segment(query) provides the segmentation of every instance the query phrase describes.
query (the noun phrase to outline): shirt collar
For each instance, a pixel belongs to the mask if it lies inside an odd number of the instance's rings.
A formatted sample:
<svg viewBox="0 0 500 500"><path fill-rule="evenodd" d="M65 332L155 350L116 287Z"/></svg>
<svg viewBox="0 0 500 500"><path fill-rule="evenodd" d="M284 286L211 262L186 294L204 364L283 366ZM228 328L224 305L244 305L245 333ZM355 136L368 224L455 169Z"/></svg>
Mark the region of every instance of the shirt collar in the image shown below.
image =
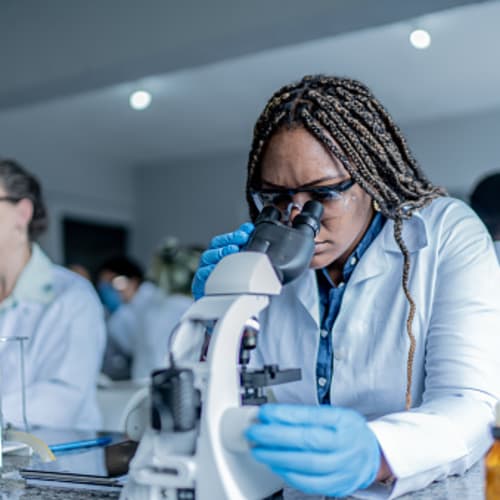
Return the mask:
<svg viewBox="0 0 500 500"><path fill-rule="evenodd" d="M367 230L355 249L347 259L343 269L343 278L345 283L348 280L357 264L366 250L375 239L381 231L384 225L386 218L380 212L376 212ZM333 282L326 268L323 268L319 277L320 283L325 279L332 288L336 286Z"/></svg>
<svg viewBox="0 0 500 500"><path fill-rule="evenodd" d="M0 308L4 309L10 305L15 305L21 301L36 302L46 304L52 301L54 297L52 263L46 255L40 248L38 244L33 243L31 257L18 278L14 288L9 297L0 304Z"/></svg>

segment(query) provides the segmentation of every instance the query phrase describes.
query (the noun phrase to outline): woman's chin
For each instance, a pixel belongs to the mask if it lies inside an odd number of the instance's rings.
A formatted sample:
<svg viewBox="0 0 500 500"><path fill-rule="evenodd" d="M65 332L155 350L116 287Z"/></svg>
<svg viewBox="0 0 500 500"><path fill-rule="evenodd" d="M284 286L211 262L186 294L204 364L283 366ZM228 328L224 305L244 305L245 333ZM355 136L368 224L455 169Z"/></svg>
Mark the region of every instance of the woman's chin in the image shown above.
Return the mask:
<svg viewBox="0 0 500 500"><path fill-rule="evenodd" d="M315 269L320 269L327 266L331 263L332 258L329 258L328 253L324 252L316 252L316 250L311 261L310 268Z"/></svg>

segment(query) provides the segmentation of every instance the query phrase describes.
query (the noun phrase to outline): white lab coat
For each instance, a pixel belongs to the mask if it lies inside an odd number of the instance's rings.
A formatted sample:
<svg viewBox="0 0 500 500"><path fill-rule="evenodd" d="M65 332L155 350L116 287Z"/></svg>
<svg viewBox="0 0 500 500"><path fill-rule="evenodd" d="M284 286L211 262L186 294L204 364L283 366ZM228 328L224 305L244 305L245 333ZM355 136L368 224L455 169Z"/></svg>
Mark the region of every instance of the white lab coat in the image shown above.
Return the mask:
<svg viewBox="0 0 500 500"><path fill-rule="evenodd" d="M153 283L143 282L130 302L121 306L108 320L108 332L124 352L132 356L132 378L137 381L146 381L149 377L152 370L165 366L170 336L183 314L192 303L192 299L182 295L167 295Z"/></svg>
<svg viewBox="0 0 500 500"><path fill-rule="evenodd" d="M96 398L96 385L105 343L105 328L103 312L99 300L90 283L78 275L62 267L52 264L38 247L34 244L32 258L40 259L51 281L45 286L50 287L51 297L50 301L21 300L15 306L0 311L0 336L29 336L25 344L25 367L27 391L27 417L29 423L50 427L65 428L99 429L101 421ZM10 343L0 343L2 408L5 421L22 426L20 365L18 344Z"/></svg>
<svg viewBox="0 0 500 500"><path fill-rule="evenodd" d="M389 220L357 265L346 287L341 308L333 328L334 373L331 388L331 404L354 409L366 416L397 479L391 492L377 484L356 497L394 497L423 487L434 480L465 471L484 454L490 443L489 424L492 420L494 403L500 396L500 273L491 238L474 213L463 203L450 198L440 198L404 223L403 237L411 254L410 290L417 306L413 329L416 340L412 387L413 409L404 411L409 341L405 326L409 307L401 286L403 257L393 236L393 222ZM308 271L304 276L284 287L282 294L271 299L271 305L261 314L261 332L252 365L279 363L281 368L302 367L302 381L273 387L273 393L279 402L318 404L315 371L320 331L317 284L314 272Z"/></svg>

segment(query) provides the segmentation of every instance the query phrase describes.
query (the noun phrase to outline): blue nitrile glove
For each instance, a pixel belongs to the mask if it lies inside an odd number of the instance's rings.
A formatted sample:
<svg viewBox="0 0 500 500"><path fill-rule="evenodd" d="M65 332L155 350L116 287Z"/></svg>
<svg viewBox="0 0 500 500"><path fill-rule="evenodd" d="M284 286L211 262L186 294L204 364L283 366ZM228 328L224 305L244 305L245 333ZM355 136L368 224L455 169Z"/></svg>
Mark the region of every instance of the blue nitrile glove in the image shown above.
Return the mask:
<svg viewBox="0 0 500 500"><path fill-rule="evenodd" d="M248 242L249 236L254 231L254 225L248 222L241 225L236 231L214 237L211 241L209 248L202 253L200 260L199 266L194 277L192 284L192 294L195 300L197 300L204 296L205 290L205 284L212 271L222 258L230 254L239 252L244 245Z"/></svg>
<svg viewBox="0 0 500 500"><path fill-rule="evenodd" d="M357 490L370 486L374 481L380 466L381 454L376 437L360 414L352 410L324 405L318 406L267 404L260 407L258 416L260 423L250 426L245 435L255 446L252 450L252 454L256 460L268 466L290 486L305 493L338 497L347 496Z"/></svg>
<svg viewBox="0 0 500 500"><path fill-rule="evenodd" d="M103 304L110 313L114 312L121 306L122 302L121 297L119 293L110 283L105 281L98 282L97 288L98 294Z"/></svg>

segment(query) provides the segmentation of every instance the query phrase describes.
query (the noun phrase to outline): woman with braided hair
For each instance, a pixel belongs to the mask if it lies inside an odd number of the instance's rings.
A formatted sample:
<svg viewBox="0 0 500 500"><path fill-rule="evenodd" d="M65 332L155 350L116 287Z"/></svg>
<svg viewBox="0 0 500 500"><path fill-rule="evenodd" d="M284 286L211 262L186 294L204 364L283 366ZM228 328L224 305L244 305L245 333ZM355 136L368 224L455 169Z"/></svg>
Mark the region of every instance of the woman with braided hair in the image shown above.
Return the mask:
<svg viewBox="0 0 500 500"><path fill-rule="evenodd" d="M448 197L423 174L392 118L367 88L352 79L321 76L306 77L275 92L257 121L248 164L247 197L252 221L265 205L275 205L289 222L311 198L322 202L324 210L309 271L283 288L260 317L261 333L252 363L302 368L302 381L276 386L273 392L278 403L261 406L258 423L248 429L247 438L254 444L253 455L293 487L305 492L331 496L364 495L396 496L423 487L438 478L465 471L486 451L490 443L489 425L495 400L500 398L500 366L495 357L500 345L500 277L492 242L476 215L463 203ZM235 232L215 237L203 255L192 286L195 298L202 297L207 276L223 256L241 250L254 226L248 222Z"/></svg>

